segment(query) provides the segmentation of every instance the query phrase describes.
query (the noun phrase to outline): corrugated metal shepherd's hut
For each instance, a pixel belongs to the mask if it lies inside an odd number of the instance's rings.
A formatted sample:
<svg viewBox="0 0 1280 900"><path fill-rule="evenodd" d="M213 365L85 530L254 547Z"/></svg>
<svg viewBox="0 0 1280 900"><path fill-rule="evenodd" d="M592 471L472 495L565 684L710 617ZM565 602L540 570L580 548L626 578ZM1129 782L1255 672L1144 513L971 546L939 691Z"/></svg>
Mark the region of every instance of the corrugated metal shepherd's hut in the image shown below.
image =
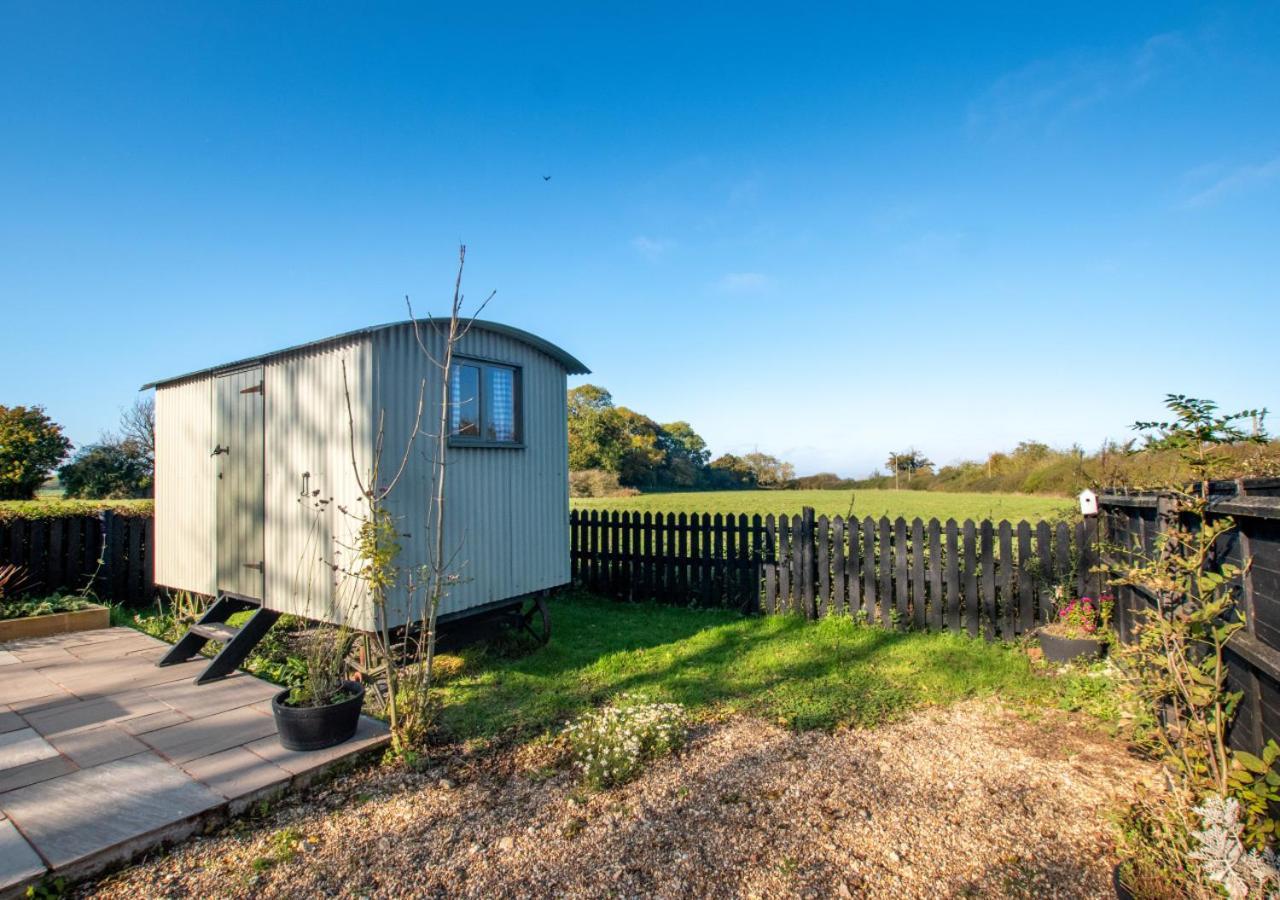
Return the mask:
<svg viewBox="0 0 1280 900"><path fill-rule="evenodd" d="M332 563L348 562L363 503L355 472L370 472L380 425L383 433L382 470L395 469L414 428L421 384L426 382L422 432L433 431L439 415L442 371L425 356L419 342L441 359L448 321L418 320L393 324L373 327L155 382L156 397L155 580L158 585L225 598L170 661L191 657L207 639L227 642L208 679L229 673L282 612L374 631L376 612ZM442 620L493 608L569 582L566 375L589 372L579 360L542 338L506 325L476 320L455 348L450 390L445 547L461 548L454 566L460 577L440 609ZM398 485L384 504L403 533L399 567L428 565L431 536L423 526L431 492L433 443L420 434ZM406 624L419 613L401 592L390 603L390 627ZM238 632L225 624L230 612L257 607L261 610Z"/></svg>

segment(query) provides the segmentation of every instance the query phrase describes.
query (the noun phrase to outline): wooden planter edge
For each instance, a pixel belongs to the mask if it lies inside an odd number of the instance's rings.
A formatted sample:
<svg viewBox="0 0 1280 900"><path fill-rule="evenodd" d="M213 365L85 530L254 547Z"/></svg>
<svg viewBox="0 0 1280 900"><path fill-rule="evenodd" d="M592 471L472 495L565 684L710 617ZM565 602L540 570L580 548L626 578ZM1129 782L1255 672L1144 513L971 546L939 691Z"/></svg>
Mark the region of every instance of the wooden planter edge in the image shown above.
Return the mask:
<svg viewBox="0 0 1280 900"><path fill-rule="evenodd" d="M11 640L29 638L43 637L74 632L102 629L110 626L110 610L102 605L71 612L65 612L0 621L0 643Z"/></svg>

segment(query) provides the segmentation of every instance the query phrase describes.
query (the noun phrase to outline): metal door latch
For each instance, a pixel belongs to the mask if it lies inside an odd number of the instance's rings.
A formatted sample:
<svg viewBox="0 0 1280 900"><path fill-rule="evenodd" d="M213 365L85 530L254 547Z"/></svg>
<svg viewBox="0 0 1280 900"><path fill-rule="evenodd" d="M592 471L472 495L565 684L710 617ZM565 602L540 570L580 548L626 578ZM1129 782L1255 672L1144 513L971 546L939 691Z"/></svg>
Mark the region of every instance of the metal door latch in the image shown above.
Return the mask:
<svg viewBox="0 0 1280 900"><path fill-rule="evenodd" d="M210 456L216 456L222 454L228 454L230 449L229 446L216 445L212 452Z"/></svg>
<svg viewBox="0 0 1280 900"><path fill-rule="evenodd" d="M264 571L264 563L260 561L255 563L244 563L243 568L254 569L261 573Z"/></svg>

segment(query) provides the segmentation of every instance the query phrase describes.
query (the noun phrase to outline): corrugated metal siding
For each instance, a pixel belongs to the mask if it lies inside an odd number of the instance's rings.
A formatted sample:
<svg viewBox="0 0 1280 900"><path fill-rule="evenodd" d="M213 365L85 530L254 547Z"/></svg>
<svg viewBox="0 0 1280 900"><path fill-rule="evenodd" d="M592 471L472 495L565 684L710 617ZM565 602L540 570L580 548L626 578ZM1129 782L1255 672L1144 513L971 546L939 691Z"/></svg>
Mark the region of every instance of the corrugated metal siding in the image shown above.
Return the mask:
<svg viewBox="0 0 1280 900"><path fill-rule="evenodd" d="M464 337L458 353L521 367L524 448L449 447L447 462L446 556L457 553L454 568L462 578L442 605L441 613L449 613L567 583L569 578L566 374L561 363L526 343L501 334L476 328ZM423 380L427 386L422 432L436 430L440 397L439 370L423 357L410 326L383 331L374 336L373 410L385 410L384 468L394 468L407 441ZM387 504L405 534L400 564L405 567L427 565L432 545L425 523L431 488L433 441L420 435L401 481ZM424 328L423 336L433 353L441 351L444 338ZM402 608L398 621L418 615Z"/></svg>
<svg viewBox="0 0 1280 900"><path fill-rule="evenodd" d="M157 584L207 594L214 593L214 528L213 485L212 376L162 386L156 393L155 549L154 576Z"/></svg>
<svg viewBox="0 0 1280 900"><path fill-rule="evenodd" d="M347 623L364 630L373 628L373 618L357 581L334 571L333 566L348 567L353 555L351 549L363 505L351 458L353 443L361 473L369 469L371 453L370 381L371 361L369 339L365 336L346 343L315 348L273 359L264 366L265 436L266 606L310 618ZM346 394L351 396L351 416L348 412Z"/></svg>

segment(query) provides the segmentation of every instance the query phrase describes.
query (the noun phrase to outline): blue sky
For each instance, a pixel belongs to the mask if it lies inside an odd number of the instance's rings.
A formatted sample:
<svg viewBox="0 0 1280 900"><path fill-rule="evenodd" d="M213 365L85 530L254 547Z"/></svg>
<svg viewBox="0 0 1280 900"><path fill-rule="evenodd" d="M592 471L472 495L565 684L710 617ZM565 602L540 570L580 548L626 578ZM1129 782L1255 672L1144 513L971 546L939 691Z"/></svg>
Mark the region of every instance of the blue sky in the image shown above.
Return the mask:
<svg viewBox="0 0 1280 900"><path fill-rule="evenodd" d="M1174 391L1280 410L1280 370L1274 350L1280 239L1280 5L1158 4L784 6L641 4L605 14L594 5L85 4L0 3L0 302L7 334L0 360L0 404L43 404L77 442L91 442L147 380L402 316L406 292L421 311L446 305L458 240L468 243L470 295L498 291L487 315L547 336L584 360L617 400L661 420L688 419L716 452L760 449L793 459L800 470L862 474L910 443L940 463L1009 446L1022 438L1091 446L1158 412L1160 397Z"/></svg>

